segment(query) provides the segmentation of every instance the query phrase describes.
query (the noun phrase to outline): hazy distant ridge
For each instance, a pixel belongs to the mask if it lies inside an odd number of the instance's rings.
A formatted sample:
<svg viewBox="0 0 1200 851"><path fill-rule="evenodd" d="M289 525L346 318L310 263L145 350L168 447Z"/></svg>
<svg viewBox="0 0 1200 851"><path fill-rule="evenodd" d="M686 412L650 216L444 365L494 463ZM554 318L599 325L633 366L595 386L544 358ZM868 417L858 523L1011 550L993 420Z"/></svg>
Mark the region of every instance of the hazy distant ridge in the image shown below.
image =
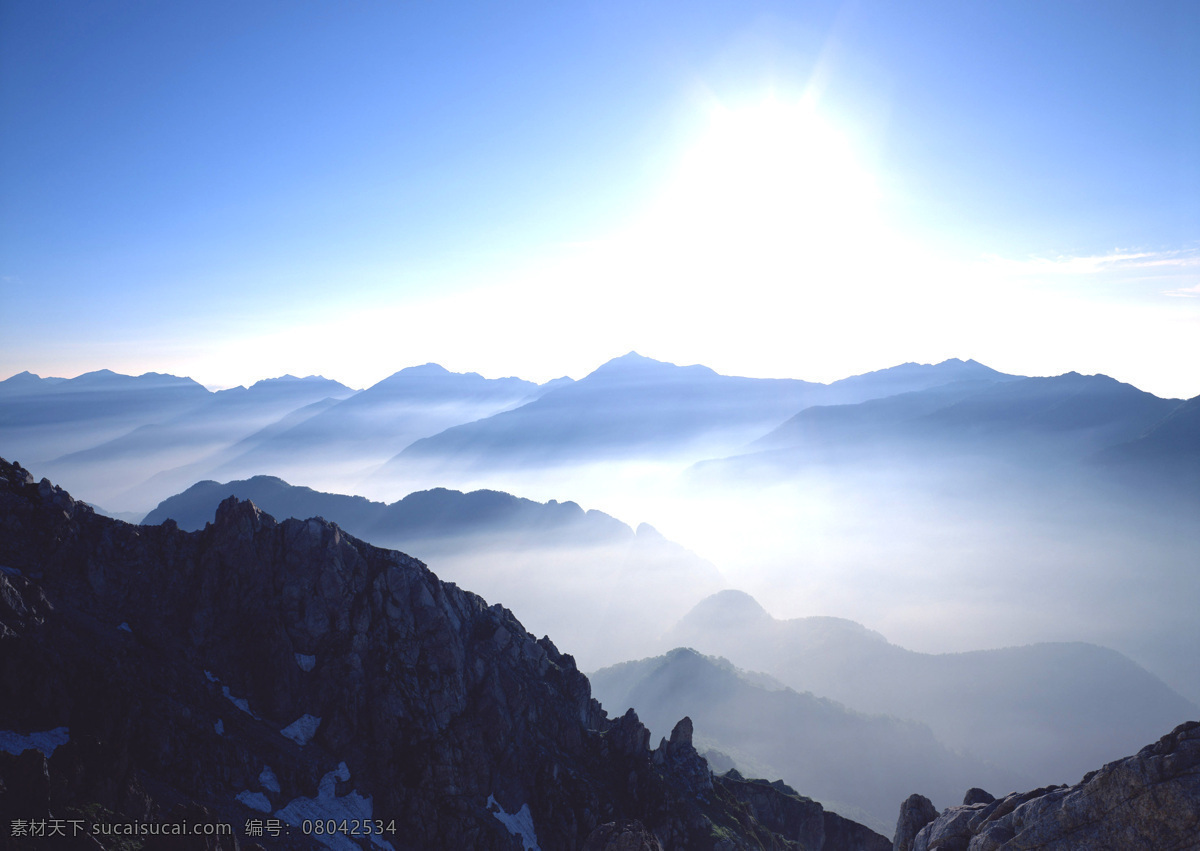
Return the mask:
<svg viewBox="0 0 1200 851"><path fill-rule="evenodd" d="M777 621L744 592L723 591L701 602L662 639L668 646L691 646L704 653L724 656L740 667L769 673L793 688L831 698L860 711L887 714L928 724L940 741L1032 778L1038 784L1073 781L1091 766L1116 758L1153 732L1198 714L1198 708L1130 659L1113 650L1085 643L1050 643L941 655L919 653L891 644L879 634L843 618L814 617Z"/></svg>
<svg viewBox="0 0 1200 851"><path fill-rule="evenodd" d="M612 715L633 707L654 736L669 734L674 719L686 715L694 721L698 749L712 748L732 758L742 775L779 778L831 808L850 815L887 835L894 826L897 799L903 800L908 789L919 788L939 803L956 803L973 784L999 788L1018 788L1029 779L1021 774L986 765L982 760L953 753L937 740L927 726L884 715L868 715L812 693L796 691L766 677L741 670L725 660L680 647L663 656L615 665L589 674L595 696Z"/></svg>

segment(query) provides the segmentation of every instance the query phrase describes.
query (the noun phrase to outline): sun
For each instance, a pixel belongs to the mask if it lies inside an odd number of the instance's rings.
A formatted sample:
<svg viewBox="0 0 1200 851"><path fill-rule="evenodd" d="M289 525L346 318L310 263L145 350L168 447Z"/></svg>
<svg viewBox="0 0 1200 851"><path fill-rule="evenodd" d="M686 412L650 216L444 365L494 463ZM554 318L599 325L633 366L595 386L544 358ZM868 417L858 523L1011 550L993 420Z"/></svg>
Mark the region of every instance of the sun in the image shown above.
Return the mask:
<svg viewBox="0 0 1200 851"><path fill-rule="evenodd" d="M861 164L849 140L808 101L771 98L738 107L712 106L706 130L684 154L657 213L661 227L691 241L742 253L787 255L801 249L808 255L861 242L866 232L875 226L876 190L873 178Z"/></svg>

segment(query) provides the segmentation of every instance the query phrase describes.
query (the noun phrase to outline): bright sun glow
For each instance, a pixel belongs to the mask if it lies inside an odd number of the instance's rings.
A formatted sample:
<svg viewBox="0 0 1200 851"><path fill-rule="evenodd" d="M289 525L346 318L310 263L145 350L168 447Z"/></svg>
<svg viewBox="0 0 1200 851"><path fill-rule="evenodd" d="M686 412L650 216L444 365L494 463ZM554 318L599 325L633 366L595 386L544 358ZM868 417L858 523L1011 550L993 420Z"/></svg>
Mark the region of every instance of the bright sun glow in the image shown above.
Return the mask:
<svg viewBox="0 0 1200 851"><path fill-rule="evenodd" d="M849 142L805 100L791 102L772 98L743 108L713 107L708 130L684 156L679 170L655 214L656 237L702 244L709 250L720 247L744 260L766 254L771 264L793 264L802 252L810 262L863 241L876 227L874 180L858 163Z"/></svg>
<svg viewBox="0 0 1200 851"><path fill-rule="evenodd" d="M857 216L867 215L874 198L871 180L856 162L848 143L805 102L789 103L771 100L744 109L714 109L709 132L686 156L680 189L688 202L695 201L700 209L734 216L773 232L781 228L828 232L831 226L851 226Z"/></svg>

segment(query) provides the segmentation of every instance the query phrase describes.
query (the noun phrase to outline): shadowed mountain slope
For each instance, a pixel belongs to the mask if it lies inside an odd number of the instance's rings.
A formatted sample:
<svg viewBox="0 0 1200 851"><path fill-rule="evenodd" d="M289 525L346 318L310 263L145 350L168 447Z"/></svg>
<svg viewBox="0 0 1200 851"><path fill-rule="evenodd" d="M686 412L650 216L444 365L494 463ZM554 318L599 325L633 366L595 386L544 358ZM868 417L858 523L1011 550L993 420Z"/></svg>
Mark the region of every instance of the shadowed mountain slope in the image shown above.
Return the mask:
<svg viewBox="0 0 1200 851"><path fill-rule="evenodd" d="M1200 397L1196 397L1181 404L1165 417L1132 440L1106 448L1095 456L1096 464L1110 471L1143 494L1166 482L1185 498L1200 501Z"/></svg>

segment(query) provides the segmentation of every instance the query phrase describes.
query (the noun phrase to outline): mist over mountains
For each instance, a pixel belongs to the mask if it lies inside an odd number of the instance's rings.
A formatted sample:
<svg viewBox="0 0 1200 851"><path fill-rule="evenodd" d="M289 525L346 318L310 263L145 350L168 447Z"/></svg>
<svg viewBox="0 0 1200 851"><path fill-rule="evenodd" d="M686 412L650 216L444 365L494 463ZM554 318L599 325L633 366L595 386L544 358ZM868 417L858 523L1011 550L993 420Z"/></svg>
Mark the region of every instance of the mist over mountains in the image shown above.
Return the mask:
<svg viewBox="0 0 1200 851"><path fill-rule="evenodd" d="M1104 376L1023 377L1003 374L970 360L903 365L829 383L723 376L703 366L678 366L629 353L577 381L530 382L449 372L433 364L408 368L361 392L321 377L275 379L215 393L177 376L93 373L73 379L44 379L24 373L0 383L0 450L100 507L199 532L215 522L219 505L233 495L279 517L324 518L359 539L421 557L443 579L507 605L534 634L549 636L586 670L643 660L599 675L610 701L632 705L656 733L668 734L683 713L697 722L697 743L750 772L777 776L880 827L888 818L888 801L923 776L931 793L951 804L964 783L1058 784L1132 750L1196 713L1200 695L1200 570L1200 418L1196 400L1162 399ZM874 742L883 770L871 788L853 781L860 756L834 744L848 737ZM790 728L825 724L829 736L798 737Z"/></svg>
<svg viewBox="0 0 1200 851"><path fill-rule="evenodd" d="M848 404L974 377L1000 381L1008 377L973 362L947 361L935 366L908 364L823 385L791 379L760 379L723 376L704 366L681 367L631 353L610 361L576 383L556 389L534 402L414 442L382 471L383 475L406 464L423 463L447 467L556 465L630 456L669 457L724 453L752 440L796 411L816 405Z"/></svg>

